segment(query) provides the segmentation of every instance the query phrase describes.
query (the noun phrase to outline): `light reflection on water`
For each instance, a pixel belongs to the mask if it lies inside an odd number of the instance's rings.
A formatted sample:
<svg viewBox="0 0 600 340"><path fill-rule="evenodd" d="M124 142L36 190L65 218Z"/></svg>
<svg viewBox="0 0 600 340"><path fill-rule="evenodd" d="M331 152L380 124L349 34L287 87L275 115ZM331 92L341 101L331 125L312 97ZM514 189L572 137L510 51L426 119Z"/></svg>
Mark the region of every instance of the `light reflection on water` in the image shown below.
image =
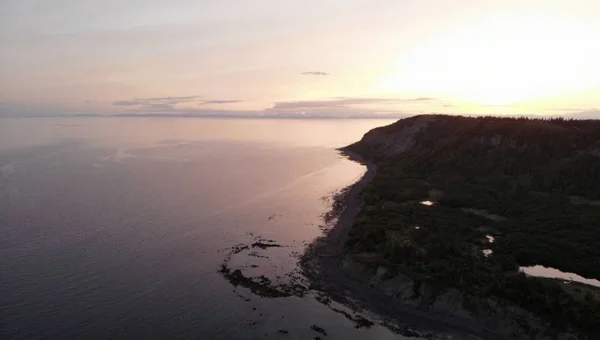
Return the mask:
<svg viewBox="0 0 600 340"><path fill-rule="evenodd" d="M321 215L330 208L321 198L355 181L364 171L364 167L339 157L332 147L342 146L357 139L371 127L368 122L294 122L173 119L90 119L1 120L0 125L0 282L2 336L22 338L111 338L236 339L277 338L282 330L289 331L288 338L311 338L316 335L310 327L315 324L327 330L330 338L361 339L368 337L380 339L404 339L381 326L357 330L352 322L309 296L267 299L254 296L246 289L229 285L217 272L228 250L237 244L252 242L256 236L272 239L283 246L253 257L235 258L240 266L257 265L274 279L295 269L295 255L320 234Z"/></svg>

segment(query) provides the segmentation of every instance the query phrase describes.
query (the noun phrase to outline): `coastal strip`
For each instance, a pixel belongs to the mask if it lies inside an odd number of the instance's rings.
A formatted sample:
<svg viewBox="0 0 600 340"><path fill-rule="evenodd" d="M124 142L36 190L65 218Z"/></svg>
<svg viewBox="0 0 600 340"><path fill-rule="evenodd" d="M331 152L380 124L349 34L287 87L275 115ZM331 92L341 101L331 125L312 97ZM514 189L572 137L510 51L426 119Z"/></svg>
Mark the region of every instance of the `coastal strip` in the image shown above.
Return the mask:
<svg viewBox="0 0 600 340"><path fill-rule="evenodd" d="M330 215L336 216L333 226L320 238L310 245L300 261L305 276L311 280L311 288L325 292L332 299L356 309L366 309L388 319L394 320L394 325L390 325L396 332L405 336L419 337L430 339L444 339L450 337L454 339L481 339L500 340L505 338L482 326L479 323L430 311L423 311L412 305L404 304L371 286L363 280L357 278L353 270L348 268L348 258L344 249L344 241L352 228L362 206L361 194L366 187L374 178L377 172L377 166L360 155L342 147L340 153L350 160L364 165L367 169L362 178L334 197L333 207Z"/></svg>

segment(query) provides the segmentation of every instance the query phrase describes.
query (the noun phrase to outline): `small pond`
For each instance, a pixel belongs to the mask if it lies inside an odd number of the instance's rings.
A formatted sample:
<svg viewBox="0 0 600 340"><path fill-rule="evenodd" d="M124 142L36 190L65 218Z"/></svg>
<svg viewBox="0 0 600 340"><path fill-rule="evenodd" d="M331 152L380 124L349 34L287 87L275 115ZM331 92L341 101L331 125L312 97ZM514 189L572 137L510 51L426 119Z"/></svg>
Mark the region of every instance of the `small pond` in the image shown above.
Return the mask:
<svg viewBox="0 0 600 340"><path fill-rule="evenodd" d="M520 267L519 270L529 276L539 277L560 279L568 281L572 281L594 286L596 287L600 287L600 281L595 279L590 279L586 278L574 273L566 273L554 268L546 267L539 265L524 267Z"/></svg>

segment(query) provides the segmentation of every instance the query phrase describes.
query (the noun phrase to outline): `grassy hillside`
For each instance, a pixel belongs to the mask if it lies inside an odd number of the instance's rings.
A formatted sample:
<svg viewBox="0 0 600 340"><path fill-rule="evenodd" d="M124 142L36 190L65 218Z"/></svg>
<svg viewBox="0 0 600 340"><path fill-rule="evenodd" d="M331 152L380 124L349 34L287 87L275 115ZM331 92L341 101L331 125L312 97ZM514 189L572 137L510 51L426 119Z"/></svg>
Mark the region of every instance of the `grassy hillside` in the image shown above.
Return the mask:
<svg viewBox="0 0 600 340"><path fill-rule="evenodd" d="M378 165L378 173L364 192L364 206L346 242L347 249L358 260L372 266L381 265L419 280L434 282L442 286L459 288L475 297L495 296L508 300L549 320L559 328L570 326L590 334L598 334L600 317L600 292L587 286L525 276L518 271L519 266L542 265L600 280L600 121L515 119L486 117L472 118L445 116L417 116L368 132L361 141L346 147ZM485 257L483 249L491 250L493 254ZM419 203L427 200L435 203L429 206ZM495 237L491 244L487 236Z"/></svg>

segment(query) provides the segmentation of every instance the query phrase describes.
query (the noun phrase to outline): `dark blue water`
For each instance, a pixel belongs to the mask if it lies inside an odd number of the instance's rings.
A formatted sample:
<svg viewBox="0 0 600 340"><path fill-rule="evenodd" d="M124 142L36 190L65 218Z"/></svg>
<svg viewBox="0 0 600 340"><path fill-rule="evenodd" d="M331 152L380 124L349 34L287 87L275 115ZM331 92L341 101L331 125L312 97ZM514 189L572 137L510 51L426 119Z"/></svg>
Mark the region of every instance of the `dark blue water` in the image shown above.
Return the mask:
<svg viewBox="0 0 600 340"><path fill-rule="evenodd" d="M318 325L327 331L329 339L402 338L381 326L357 330L354 323L322 304L310 292L302 297L262 298L245 288L233 286L217 272L227 258L229 265L282 281L302 278L297 272L297 255L320 233L321 216L329 207L325 197L361 177L363 167L339 157L334 148L353 142L374 126L388 123L383 121L244 121L240 120L83 118L79 119L0 119L0 339L261 339L266 338L311 339L318 334L310 326ZM232 247L268 238L282 247L229 255Z"/></svg>

